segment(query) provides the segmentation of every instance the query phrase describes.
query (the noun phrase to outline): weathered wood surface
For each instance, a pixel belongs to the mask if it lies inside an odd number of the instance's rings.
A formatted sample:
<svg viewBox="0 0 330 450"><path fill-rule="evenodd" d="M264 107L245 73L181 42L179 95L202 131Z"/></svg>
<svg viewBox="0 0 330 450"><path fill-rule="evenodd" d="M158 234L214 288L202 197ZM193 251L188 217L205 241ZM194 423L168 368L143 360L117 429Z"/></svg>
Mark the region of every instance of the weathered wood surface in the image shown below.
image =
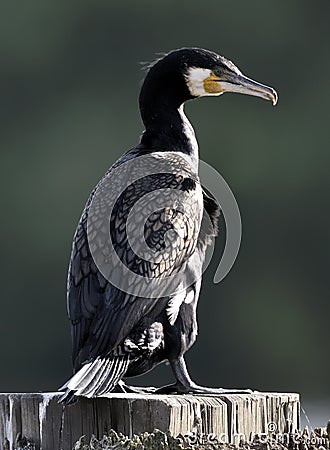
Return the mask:
<svg viewBox="0 0 330 450"><path fill-rule="evenodd" d="M64 407L58 403L59 393L40 393L26 394L0 394L0 450L14 450L18 446L14 444L19 432L35 445L36 450L69 450L81 435L102 437L110 428L129 436L146 431L150 432L155 429L170 431L173 436L191 433L198 435L214 435L228 442L238 443L242 439L249 440L252 434L274 432L283 433L299 428L299 394L262 393L239 395L231 395L215 397L211 396L175 395L152 395L144 396L136 394L111 394L106 397L94 399L81 399L75 404Z"/></svg>

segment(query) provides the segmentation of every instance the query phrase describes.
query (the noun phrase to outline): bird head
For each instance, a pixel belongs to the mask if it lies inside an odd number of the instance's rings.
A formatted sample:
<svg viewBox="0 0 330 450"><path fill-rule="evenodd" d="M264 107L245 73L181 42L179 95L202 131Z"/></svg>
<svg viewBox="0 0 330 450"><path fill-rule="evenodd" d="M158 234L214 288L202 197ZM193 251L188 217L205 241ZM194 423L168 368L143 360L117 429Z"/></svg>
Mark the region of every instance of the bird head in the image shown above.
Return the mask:
<svg viewBox="0 0 330 450"><path fill-rule="evenodd" d="M226 92L233 92L255 96L272 101L274 106L277 102L277 92L272 88L257 82L243 75L236 65L227 59L213 52L204 49L196 48L183 48L171 52L160 59L151 67L146 77L142 91L142 96L145 87L157 86L157 90L152 95L158 95L160 90L169 98L175 98L178 104L181 104L187 100L204 96L218 96Z"/></svg>

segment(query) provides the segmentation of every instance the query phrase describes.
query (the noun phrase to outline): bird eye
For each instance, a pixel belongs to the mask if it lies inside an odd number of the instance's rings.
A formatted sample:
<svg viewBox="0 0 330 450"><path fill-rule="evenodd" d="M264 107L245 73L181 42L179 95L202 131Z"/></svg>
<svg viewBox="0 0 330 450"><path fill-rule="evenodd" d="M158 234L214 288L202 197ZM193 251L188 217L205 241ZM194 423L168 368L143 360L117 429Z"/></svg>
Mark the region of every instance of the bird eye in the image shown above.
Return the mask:
<svg viewBox="0 0 330 450"><path fill-rule="evenodd" d="M221 69L217 68L218 69L214 69L213 72L216 76L220 76L221 74Z"/></svg>

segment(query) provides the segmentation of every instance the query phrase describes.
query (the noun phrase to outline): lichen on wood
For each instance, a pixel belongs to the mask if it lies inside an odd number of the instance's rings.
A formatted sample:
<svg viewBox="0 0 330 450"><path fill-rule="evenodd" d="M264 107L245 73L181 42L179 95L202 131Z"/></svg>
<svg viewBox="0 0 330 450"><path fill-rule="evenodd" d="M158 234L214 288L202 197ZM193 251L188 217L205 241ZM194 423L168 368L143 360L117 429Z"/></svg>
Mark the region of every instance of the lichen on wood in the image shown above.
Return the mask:
<svg viewBox="0 0 330 450"><path fill-rule="evenodd" d="M156 430L152 433L142 433L138 435L134 435L131 439L121 433L117 433L113 430L111 430L108 435L103 436L103 438L99 440L93 436L88 444L84 435L81 437L74 446L72 450L119 450L123 449L128 450L161 450L159 449L168 450L190 450L192 447L184 443L184 440L180 438L175 438L168 433L166 433Z"/></svg>
<svg viewBox="0 0 330 450"><path fill-rule="evenodd" d="M123 434L117 434L113 429L99 441L93 435L88 444L86 437L82 436L74 445L73 450L180 450L330 450L330 420L326 428L320 427L309 433L306 427L303 431L297 431L289 433L256 435L252 442L241 442L237 447L233 444L223 443L201 443L200 439L196 439L197 444L191 444L187 438L182 436L175 438L169 432L165 433L155 429L153 433L142 433L138 435L134 435L131 439Z"/></svg>

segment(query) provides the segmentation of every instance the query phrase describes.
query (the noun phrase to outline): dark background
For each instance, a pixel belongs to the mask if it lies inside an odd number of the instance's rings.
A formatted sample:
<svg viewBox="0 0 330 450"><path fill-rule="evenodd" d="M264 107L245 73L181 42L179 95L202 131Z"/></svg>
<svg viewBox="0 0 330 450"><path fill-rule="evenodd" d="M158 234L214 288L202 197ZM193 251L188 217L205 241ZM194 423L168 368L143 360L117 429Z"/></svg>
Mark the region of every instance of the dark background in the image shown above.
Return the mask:
<svg viewBox="0 0 330 450"><path fill-rule="evenodd" d="M205 276L199 310L200 336L188 357L192 377L201 384L228 387L250 387L254 389L301 392L305 404L330 403L329 304L330 181L329 174L330 29L329 25L330 3L326 0L297 0L275 2L245 1L127 1L119 3L108 1L32 1L26 2L2 1L0 17L0 119L2 205L0 226L1 262L0 391L55 390L71 375L69 325L66 317L65 292L67 267L74 230L89 192L108 167L125 151L136 144L143 129L137 106L137 98L143 74L140 63L153 60L157 53L184 46L197 46L211 49L232 59L245 74L279 90L279 103L275 108L260 99L227 94L219 98L208 98L186 104L186 112L194 125L200 145L201 158L215 167L229 183L239 203L243 224L243 239L240 253L234 268L221 284L215 286L212 281L216 265L211 265ZM138 382L161 384L171 381L170 371L164 365Z"/></svg>

